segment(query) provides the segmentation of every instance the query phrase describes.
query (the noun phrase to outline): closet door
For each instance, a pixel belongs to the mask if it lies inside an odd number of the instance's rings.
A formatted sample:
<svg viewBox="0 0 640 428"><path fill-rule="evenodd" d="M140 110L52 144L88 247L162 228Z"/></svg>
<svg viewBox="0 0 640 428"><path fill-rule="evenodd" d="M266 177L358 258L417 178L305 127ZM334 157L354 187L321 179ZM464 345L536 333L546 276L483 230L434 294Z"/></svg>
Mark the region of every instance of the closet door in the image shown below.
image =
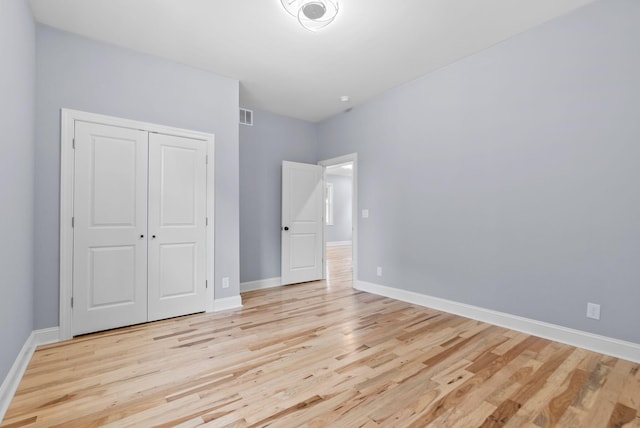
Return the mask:
<svg viewBox="0 0 640 428"><path fill-rule="evenodd" d="M145 322L147 318L147 185L148 132L78 121L75 124L75 148L73 306L73 334L75 335Z"/></svg>
<svg viewBox="0 0 640 428"><path fill-rule="evenodd" d="M180 137L151 133L149 137L149 218L148 283L148 313L150 321L205 311L206 276L206 142Z"/></svg>

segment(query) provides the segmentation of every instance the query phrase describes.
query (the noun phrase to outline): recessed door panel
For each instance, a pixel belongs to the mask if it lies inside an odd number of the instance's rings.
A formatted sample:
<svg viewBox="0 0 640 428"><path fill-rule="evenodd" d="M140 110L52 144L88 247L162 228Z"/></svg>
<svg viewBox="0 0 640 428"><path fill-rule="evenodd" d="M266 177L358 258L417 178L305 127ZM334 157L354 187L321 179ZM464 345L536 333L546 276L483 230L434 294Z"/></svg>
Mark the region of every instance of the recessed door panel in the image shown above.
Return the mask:
<svg viewBox="0 0 640 428"><path fill-rule="evenodd" d="M160 299L172 298L197 294L197 274L196 270L197 262L197 255L196 246L193 242L186 244L164 244L159 246L160 258L160 269L159 282L158 286Z"/></svg>
<svg viewBox="0 0 640 428"><path fill-rule="evenodd" d="M139 167L136 157L137 141L130 139L120 139L98 135L92 135L90 141L90 149L91 162L89 166L91 186L90 192L92 197L90 219L90 227L125 226L133 227L136 223L136 181L138 177L137 171Z"/></svg>
<svg viewBox="0 0 640 428"><path fill-rule="evenodd" d="M140 323L147 321L147 205L147 175L148 149L147 132L78 121L75 125L74 236L73 291L73 335Z"/></svg>
<svg viewBox="0 0 640 428"><path fill-rule="evenodd" d="M315 251L316 245L316 238L315 234L298 234L291 237L291 246L290 269L293 271L308 269L315 267L317 263Z"/></svg>
<svg viewBox="0 0 640 428"><path fill-rule="evenodd" d="M292 169L290 172L290 210L289 217L299 224L306 223L311 223L315 222L321 209L318 199L315 195L316 188L318 184L316 173L311 173L305 169Z"/></svg>
<svg viewBox="0 0 640 428"><path fill-rule="evenodd" d="M89 291L88 311L99 309L109 306L126 305L135 304L136 292L136 255L135 246L119 246L115 247L108 247L90 248Z"/></svg>
<svg viewBox="0 0 640 428"><path fill-rule="evenodd" d="M160 169L161 185L160 194L161 199L160 208L160 220L162 226L194 226L198 207L196 197L198 190L197 174L198 150L190 148L167 146L160 146Z"/></svg>
<svg viewBox="0 0 640 428"><path fill-rule="evenodd" d="M149 290L148 298L149 320L154 320L192 313L205 311L206 274L206 142L198 140L161 134L149 134L149 250L148 254Z"/></svg>

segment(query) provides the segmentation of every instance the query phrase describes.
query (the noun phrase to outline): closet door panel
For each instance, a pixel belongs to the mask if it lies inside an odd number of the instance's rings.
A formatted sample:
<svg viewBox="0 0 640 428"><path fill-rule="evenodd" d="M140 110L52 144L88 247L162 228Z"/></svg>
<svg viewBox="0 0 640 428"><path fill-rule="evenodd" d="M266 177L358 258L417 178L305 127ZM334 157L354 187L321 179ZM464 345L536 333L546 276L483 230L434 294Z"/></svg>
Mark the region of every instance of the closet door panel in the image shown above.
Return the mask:
<svg viewBox="0 0 640 428"><path fill-rule="evenodd" d="M161 134L149 134L149 242L148 263L149 285L148 301L149 321L205 311L206 274L206 142L198 140Z"/></svg>
<svg viewBox="0 0 640 428"><path fill-rule="evenodd" d="M146 322L147 317L147 182L148 134L142 131L78 121L75 125L74 236L73 309L73 335Z"/></svg>

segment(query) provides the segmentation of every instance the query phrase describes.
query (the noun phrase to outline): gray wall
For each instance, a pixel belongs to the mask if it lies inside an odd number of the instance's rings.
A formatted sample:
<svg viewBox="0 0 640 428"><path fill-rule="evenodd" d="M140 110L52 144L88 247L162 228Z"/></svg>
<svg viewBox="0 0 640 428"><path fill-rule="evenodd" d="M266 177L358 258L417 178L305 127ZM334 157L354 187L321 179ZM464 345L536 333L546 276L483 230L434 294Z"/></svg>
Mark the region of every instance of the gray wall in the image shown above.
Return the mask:
<svg viewBox="0 0 640 428"><path fill-rule="evenodd" d="M326 175L325 179L327 183L333 184L333 225L325 225L325 238L326 242L346 241L351 241L352 237L352 178L338 175Z"/></svg>
<svg viewBox="0 0 640 428"><path fill-rule="evenodd" d="M101 43L43 26L37 26L37 63L36 226L37 244L35 254L36 265L35 282L35 328L57 326L59 322L58 306L59 284L59 200L60 108L67 108L196 130L215 134L215 294L217 299L239 294L239 257L238 108L239 86L237 81L161 59ZM230 276L230 289L221 289L222 276Z"/></svg>
<svg viewBox="0 0 640 428"><path fill-rule="evenodd" d="M254 126L240 126L240 274L241 282L280 277L281 215L281 168L283 160L310 163L316 163L317 137L315 124L258 110L254 110Z"/></svg>
<svg viewBox="0 0 640 428"><path fill-rule="evenodd" d="M4 380L16 357L33 329L33 263L34 169L33 162L34 144L35 88L35 28L27 0L1 0L0 5L0 128L2 135L0 142L0 235L2 242L0 253L0 384Z"/></svg>
<svg viewBox="0 0 640 428"><path fill-rule="evenodd" d="M448 299L640 343L640 190L640 3L636 0L602 0L435 72L319 125L319 159L357 152L359 164L359 207L370 209L369 218L359 220L359 279ZM587 301L602 304L601 321L585 319ZM375 277L375 266L383 266L384 277Z"/></svg>

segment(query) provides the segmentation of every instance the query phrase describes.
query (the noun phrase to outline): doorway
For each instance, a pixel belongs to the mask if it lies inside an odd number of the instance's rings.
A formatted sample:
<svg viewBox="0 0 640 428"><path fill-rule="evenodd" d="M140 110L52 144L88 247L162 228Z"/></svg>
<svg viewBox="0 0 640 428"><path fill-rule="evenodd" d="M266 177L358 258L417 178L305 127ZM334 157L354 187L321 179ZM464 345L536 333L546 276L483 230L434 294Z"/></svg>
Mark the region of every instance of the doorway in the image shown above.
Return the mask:
<svg viewBox="0 0 640 428"><path fill-rule="evenodd" d="M357 154L351 154L319 162L324 168L325 197L324 204L324 263L323 270L324 276L328 283L335 282L350 281L353 287L357 278ZM339 265L339 269L332 265ZM335 278L329 276L340 276Z"/></svg>

